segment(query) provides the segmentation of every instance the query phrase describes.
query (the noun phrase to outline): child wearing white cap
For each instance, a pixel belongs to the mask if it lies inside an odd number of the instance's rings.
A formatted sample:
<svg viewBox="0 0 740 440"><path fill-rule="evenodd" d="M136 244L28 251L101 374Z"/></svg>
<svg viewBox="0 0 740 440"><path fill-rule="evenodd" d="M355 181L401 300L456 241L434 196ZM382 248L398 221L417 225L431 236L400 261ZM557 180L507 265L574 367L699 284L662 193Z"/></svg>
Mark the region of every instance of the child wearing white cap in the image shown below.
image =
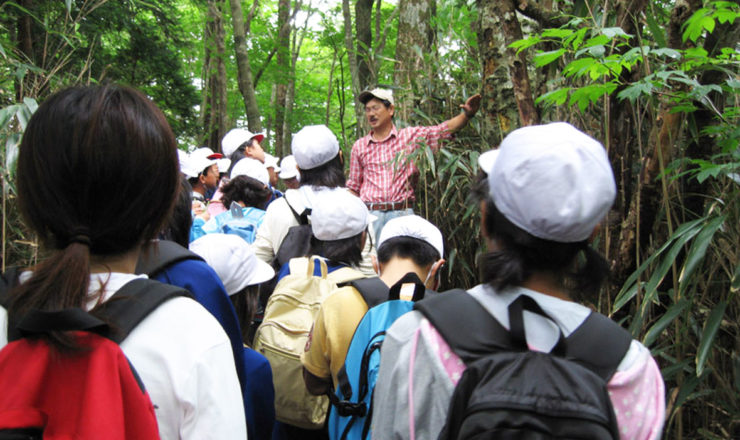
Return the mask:
<svg viewBox="0 0 740 440"><path fill-rule="evenodd" d="M305 370L304 377L308 390L317 396L331 390L331 384L338 384L338 374L344 363L347 352L355 330L369 307L354 286L343 286L331 293L321 306L312 330L311 343L301 358ZM374 266L379 275L379 280L384 284L387 298L387 289L409 274L413 274L418 282L433 290L438 287L438 280L436 276L444 263L443 257L443 240L441 232L431 223L415 214L391 219L382 231L378 247L378 255L374 262Z"/></svg>
<svg viewBox="0 0 740 440"><path fill-rule="evenodd" d="M293 155L288 155L281 160L280 167L280 171L278 176L283 182L287 189L297 189L300 184L300 175L296 161Z"/></svg>
<svg viewBox="0 0 740 440"><path fill-rule="evenodd" d="M454 293L422 301L418 309L399 318L387 332L375 393L372 432L372 438L437 438L446 420L449 400L466 366L453 345L448 345L449 326L436 327L430 322L454 322L456 335L480 334L480 321L460 320L459 303L484 310L504 328L519 331L530 350L546 352L559 348L558 335L563 336L565 354L592 366L605 361L604 378L614 414L606 415L612 421L611 434L623 439L656 439L660 436L665 413L664 386L660 371L649 350L618 326L578 303L573 299L595 296L608 271L607 263L588 243L597 224L604 219L615 198L616 187L606 152L600 143L565 122L516 129L503 140L497 157L487 163L488 191L482 204L481 231L489 252L481 259L482 283L465 293ZM528 304L532 301L552 319L533 313L513 313L510 304Z"/></svg>
<svg viewBox="0 0 740 440"><path fill-rule="evenodd" d="M271 266L259 260L246 242L235 237L223 234L209 234L198 239L190 244L190 250L199 255L213 268L220 278L234 306L238 318L244 344L243 355L244 368L247 379L244 395L248 434L249 438L270 439L275 418L274 409L274 393L271 368L266 358L261 354L247 347L251 324L256 308L258 285L274 276L274 272Z"/></svg>
<svg viewBox="0 0 740 440"><path fill-rule="evenodd" d="M271 263L275 257L289 229L300 224L302 216L310 213L316 198L323 191L345 187L345 179L342 155L336 137L326 125L316 125L303 127L292 137L292 152L300 172L300 188L286 191L284 197L276 200L268 206L264 220L258 231L253 247L258 257L266 262ZM375 251L370 240L367 240L359 267L361 271L369 275L373 273L372 268L371 256Z"/></svg>

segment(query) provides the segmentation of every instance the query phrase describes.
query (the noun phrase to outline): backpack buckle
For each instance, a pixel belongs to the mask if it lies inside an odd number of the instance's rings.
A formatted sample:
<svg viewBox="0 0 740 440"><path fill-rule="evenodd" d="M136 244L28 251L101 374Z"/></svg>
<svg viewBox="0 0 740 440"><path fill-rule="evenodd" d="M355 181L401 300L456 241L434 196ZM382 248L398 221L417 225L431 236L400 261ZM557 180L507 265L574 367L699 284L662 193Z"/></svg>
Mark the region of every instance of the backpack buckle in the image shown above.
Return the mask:
<svg viewBox="0 0 740 440"><path fill-rule="evenodd" d="M348 417L353 416L364 417L367 413L367 405L363 402L355 403L347 401L339 401L335 406L339 415L343 417Z"/></svg>

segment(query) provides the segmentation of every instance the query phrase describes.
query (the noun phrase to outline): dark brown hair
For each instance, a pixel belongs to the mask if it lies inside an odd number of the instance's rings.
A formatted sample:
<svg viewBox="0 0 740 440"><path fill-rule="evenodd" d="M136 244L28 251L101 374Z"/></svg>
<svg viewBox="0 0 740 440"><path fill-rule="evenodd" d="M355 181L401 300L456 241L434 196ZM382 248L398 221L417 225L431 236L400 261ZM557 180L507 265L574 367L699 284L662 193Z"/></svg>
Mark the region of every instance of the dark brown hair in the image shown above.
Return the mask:
<svg viewBox="0 0 740 440"><path fill-rule="evenodd" d="M36 232L44 245L52 250L50 257L34 268L32 277L12 292L8 310L11 318L19 319L30 309L53 311L74 307L84 307L88 299L91 255L98 257L121 255L154 238L162 228L172 209L179 183L178 160L174 135L162 112L143 94L131 88L112 85L67 88L54 94L41 105L30 120L19 149L17 180L19 208L28 226ZM48 339L58 347L77 348L64 333L48 335Z"/></svg>
<svg viewBox="0 0 740 440"><path fill-rule="evenodd" d="M266 203L272 194L266 186L256 179L244 175L240 175L229 181L221 190L223 194L222 199L223 206L228 210L233 202L240 202L244 203L246 207L253 207L264 210Z"/></svg>

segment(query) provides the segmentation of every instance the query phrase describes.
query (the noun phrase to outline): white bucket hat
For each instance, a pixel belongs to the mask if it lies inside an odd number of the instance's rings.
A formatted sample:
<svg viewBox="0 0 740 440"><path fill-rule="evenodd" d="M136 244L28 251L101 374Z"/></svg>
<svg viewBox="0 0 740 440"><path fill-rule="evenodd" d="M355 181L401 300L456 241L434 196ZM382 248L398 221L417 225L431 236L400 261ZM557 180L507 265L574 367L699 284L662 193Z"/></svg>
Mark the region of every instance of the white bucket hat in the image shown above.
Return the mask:
<svg viewBox="0 0 740 440"><path fill-rule="evenodd" d="M250 245L239 236L233 235L213 233L204 235L191 243L189 247L191 251L203 257L207 264L214 269L223 283L229 296L235 294L248 286L262 283L274 277L274 270L270 265L257 258Z"/></svg>
<svg viewBox="0 0 740 440"><path fill-rule="evenodd" d="M524 127L512 132L502 141L498 155L488 172L489 192L496 207L507 219L520 228L539 238L560 242L578 242L588 238L598 223L605 217L614 201L616 193L616 187L612 170L605 149L599 142L567 123L560 122L544 125Z"/></svg>

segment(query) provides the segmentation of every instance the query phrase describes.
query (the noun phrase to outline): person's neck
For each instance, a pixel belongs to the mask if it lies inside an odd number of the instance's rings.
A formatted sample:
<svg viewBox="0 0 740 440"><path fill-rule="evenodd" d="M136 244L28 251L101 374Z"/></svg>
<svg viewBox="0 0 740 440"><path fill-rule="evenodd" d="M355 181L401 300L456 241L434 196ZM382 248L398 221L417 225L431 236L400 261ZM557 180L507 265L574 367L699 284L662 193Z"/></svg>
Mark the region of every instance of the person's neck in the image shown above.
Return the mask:
<svg viewBox="0 0 740 440"><path fill-rule="evenodd" d="M395 284L407 274L411 272L415 273L421 280L425 280L428 274L426 270L414 264L412 260L408 259L394 258L384 265L382 272L378 277L389 287Z"/></svg>
<svg viewBox="0 0 740 440"><path fill-rule="evenodd" d="M192 187L193 192L196 192L204 196L205 196L206 191L205 186L201 185L197 185Z"/></svg>
<svg viewBox="0 0 740 440"><path fill-rule="evenodd" d="M372 138L376 141L380 141L386 138L390 133L393 127L392 121L381 127L372 130Z"/></svg>
<svg viewBox="0 0 740 440"><path fill-rule="evenodd" d="M561 285L556 276L547 272L535 272L524 282L523 282L521 286L530 290L560 299L568 301L572 301L566 290Z"/></svg>
<svg viewBox="0 0 740 440"><path fill-rule="evenodd" d="M90 273L105 273L110 272L129 273L133 274L135 271L141 248L140 246L136 246L135 248L122 254L114 255L90 255Z"/></svg>

